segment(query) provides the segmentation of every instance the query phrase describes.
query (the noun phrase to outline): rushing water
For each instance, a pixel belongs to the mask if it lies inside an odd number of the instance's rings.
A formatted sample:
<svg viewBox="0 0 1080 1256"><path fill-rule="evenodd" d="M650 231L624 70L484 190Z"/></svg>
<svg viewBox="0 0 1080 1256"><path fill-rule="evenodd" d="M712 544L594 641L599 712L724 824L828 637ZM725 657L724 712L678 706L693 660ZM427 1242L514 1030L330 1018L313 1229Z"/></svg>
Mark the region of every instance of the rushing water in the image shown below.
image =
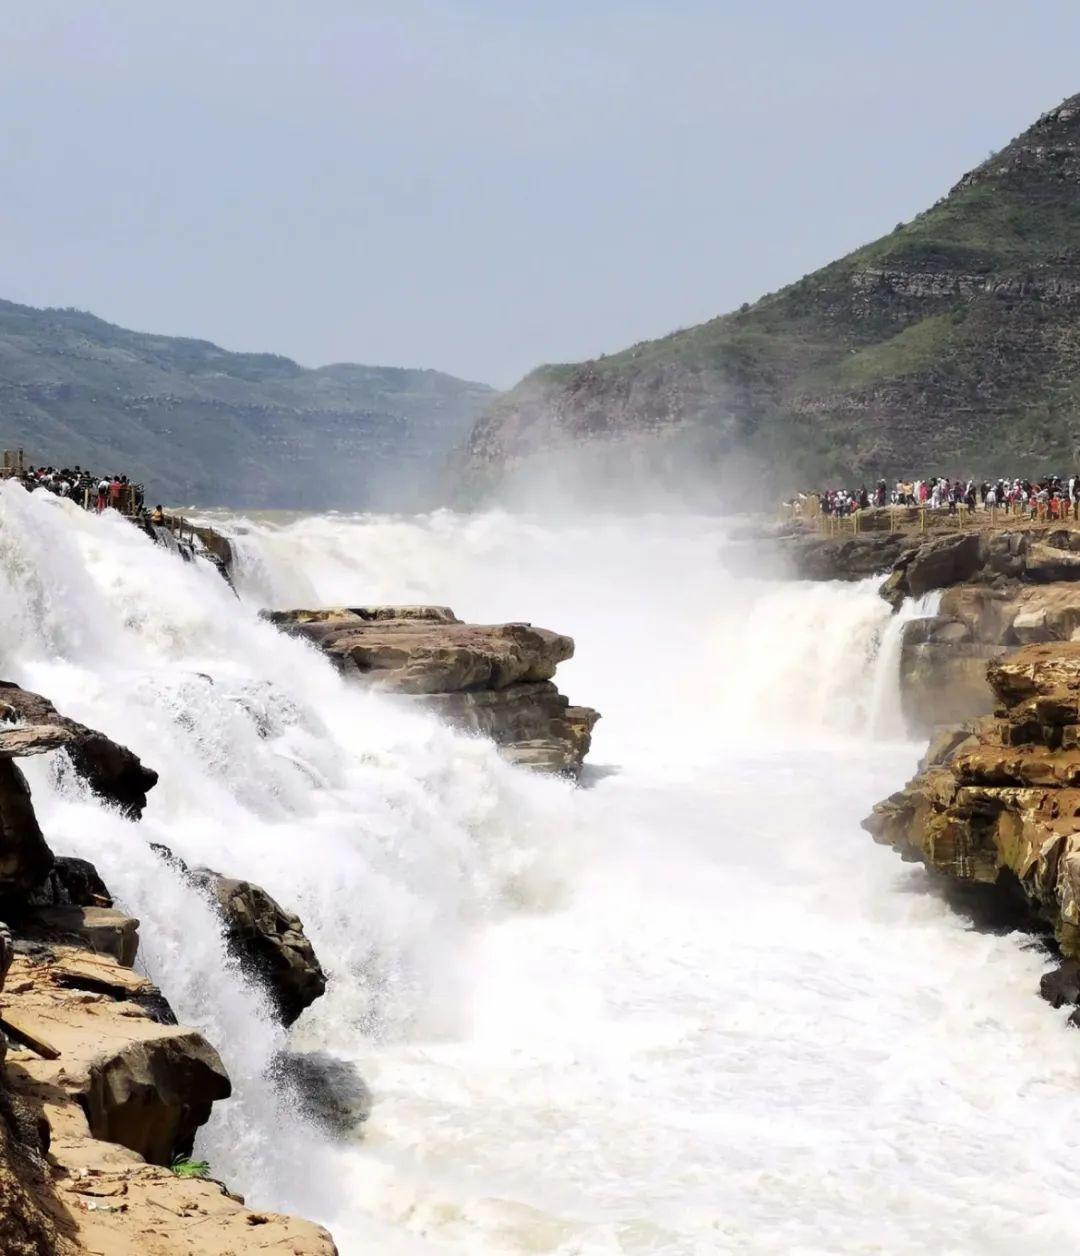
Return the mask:
<svg viewBox="0 0 1080 1256"><path fill-rule="evenodd" d="M726 574L722 520L659 518L548 524L503 515L224 521L240 553L239 600L207 565L183 565L115 516L89 517L61 501L0 490L0 636L5 674L132 747L162 774L141 824L118 817L40 760L29 769L45 829L56 849L93 858L123 904L143 919L143 961L186 1021L202 1026L226 1057L238 1094L218 1108L200 1143L215 1169L261 1206L298 1211L329 1223L345 1255L454 1252L480 1256L723 1253L1003 1253L1068 1250L1080 1237L1071 1181L1080 1139L1077 1040L1033 993L1045 959L1015 938L978 935L927 892L920 873L869 841L857 821L911 771L918 749L901 739L896 686L898 626L872 585L775 585ZM507 767L489 746L348 684L316 653L258 620L262 604L446 602L470 620L526 619L575 634L579 654L558 679L573 699L602 709L587 790ZM332 984L286 1037L226 959L210 909L146 844L163 840L187 860L258 881L302 916ZM336 1144L305 1124L265 1072L286 1038L294 1049L324 1048L358 1063L377 1099L362 1142Z"/></svg>

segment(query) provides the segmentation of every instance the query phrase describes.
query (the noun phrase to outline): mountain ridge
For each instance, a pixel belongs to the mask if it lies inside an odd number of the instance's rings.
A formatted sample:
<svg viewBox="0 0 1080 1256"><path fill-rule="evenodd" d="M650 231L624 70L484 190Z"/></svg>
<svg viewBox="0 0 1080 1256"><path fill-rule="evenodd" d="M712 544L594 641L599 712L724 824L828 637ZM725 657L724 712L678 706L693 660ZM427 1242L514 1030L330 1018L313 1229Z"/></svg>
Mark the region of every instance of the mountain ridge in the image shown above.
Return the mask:
<svg viewBox="0 0 1080 1256"><path fill-rule="evenodd" d="M945 196L907 223L759 300L693 327L589 361L540 367L492 402L477 421L461 456L461 475L471 491L481 493L524 464L567 447L637 444L651 469L678 475L690 456L696 469L708 465L714 485L738 492L750 471L779 492L832 480L927 472L989 474L1020 463L1033 472L1077 458L1080 435L1080 95L1043 114L1030 128L957 181Z"/></svg>
<svg viewBox="0 0 1080 1256"><path fill-rule="evenodd" d="M29 461L58 465L79 463L131 475L161 500L204 505L311 508L407 508L431 503L447 453L461 438L494 389L429 369L388 367L342 362L309 369L280 354L233 352L206 340L133 331L79 309L34 307L0 300L0 436L7 447L24 447Z"/></svg>

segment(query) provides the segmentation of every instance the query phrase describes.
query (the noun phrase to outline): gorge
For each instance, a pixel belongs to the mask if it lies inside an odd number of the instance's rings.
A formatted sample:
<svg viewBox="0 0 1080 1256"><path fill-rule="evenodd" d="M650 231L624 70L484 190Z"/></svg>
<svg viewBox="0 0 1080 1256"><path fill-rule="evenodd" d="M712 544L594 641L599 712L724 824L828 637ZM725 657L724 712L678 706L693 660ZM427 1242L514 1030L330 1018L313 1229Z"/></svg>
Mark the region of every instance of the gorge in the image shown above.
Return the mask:
<svg viewBox="0 0 1080 1256"><path fill-rule="evenodd" d="M198 1135L195 1151L252 1209L297 1214L329 1228L340 1251L515 1253L714 1251L783 1253L829 1236L833 1251L928 1246L1006 1253L1022 1242L1070 1244L1077 1232L1065 1183L1075 1108L1075 1042L1036 992L1051 960L1013 935L977 931L936 892L934 878L869 840L859 822L914 771L922 746L906 734L898 675L908 637L948 590L891 605L878 593L884 577L802 581L740 565L742 523L689 515L545 519L506 515L204 517L230 544L235 593L208 562L183 562L120 519L87 515L47 496L0 489L4 674L129 750L158 774L140 820L108 806L45 756L24 760L42 830L56 854L92 860L122 911L140 920L140 972L162 989L179 1018L216 1047L234 1087ZM337 624L347 633L405 623L401 608L452 606L471 625L530 621L573 631L577 650L558 666L558 689L602 711L579 787L508 764L490 742L452 729L405 694L385 694L259 613L299 608L352 608ZM265 989L236 959L215 908L183 868L249 879L300 920L327 987L287 1028ZM398 607L397 620L363 617L376 607ZM1047 1187L1032 1210L1032 1182Z"/></svg>

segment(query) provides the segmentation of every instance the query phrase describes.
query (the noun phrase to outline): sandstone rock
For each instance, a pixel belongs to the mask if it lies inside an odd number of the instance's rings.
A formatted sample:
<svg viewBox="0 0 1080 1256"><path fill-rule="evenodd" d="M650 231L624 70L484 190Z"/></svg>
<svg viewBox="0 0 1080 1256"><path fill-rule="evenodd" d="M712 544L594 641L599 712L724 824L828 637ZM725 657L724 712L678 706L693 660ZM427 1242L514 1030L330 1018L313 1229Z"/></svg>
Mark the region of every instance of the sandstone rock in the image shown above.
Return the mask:
<svg viewBox="0 0 1080 1256"><path fill-rule="evenodd" d="M999 706L996 715L977 721L967 737L954 737L954 745L939 747L905 789L877 805L864 825L876 838L962 884L980 883L997 888L1004 895L1021 894L1033 923L1052 931L1065 958L1080 958L1080 745L1066 732L1080 724L1080 644L1061 642L1028 646L989 665L989 682Z"/></svg>
<svg viewBox="0 0 1080 1256"><path fill-rule="evenodd" d="M225 925L225 936L230 949L250 976L266 987L284 1024L291 1025L326 989L326 978L299 918L283 908L262 888L247 881L229 878L209 869L195 869L190 874L194 881L205 888L217 905Z"/></svg>
<svg viewBox="0 0 1080 1256"><path fill-rule="evenodd" d="M969 580L980 567L982 558L980 533L968 532L931 541L920 547L905 567L908 596L919 597L928 592Z"/></svg>
<svg viewBox="0 0 1080 1256"><path fill-rule="evenodd" d="M250 882L225 876L208 868L192 869L165 845L151 842L154 852L203 891L217 909L223 922L227 945L248 976L267 990L284 1024L289 1025L326 990L326 978L299 918L285 909L262 888Z"/></svg>
<svg viewBox="0 0 1080 1256"><path fill-rule="evenodd" d="M214 1102L228 1097L232 1087L217 1052L196 1031L144 1022L156 1032L112 1050L105 1050L88 1062L84 1081L80 1080L78 1094L86 1112L92 1136L123 1145L150 1162L168 1165L177 1154L190 1154L197 1129L208 1119Z"/></svg>
<svg viewBox="0 0 1080 1256"><path fill-rule="evenodd" d="M15 1102L25 1105L50 1127L52 1177L34 1173L35 1160L24 1156L9 1178L4 1122L0 1118L0 1252L32 1256L66 1256L89 1252L161 1256L234 1256L259 1250L299 1256L337 1256L327 1232L304 1221L249 1210L214 1182L177 1178L163 1165L189 1148L192 1134L214 1099L226 1095L229 1086L216 1054L194 1031L158 1026L132 1003L131 989L146 981L108 959L57 943L28 955L17 954L5 1011L32 1025L39 1021L60 1050L59 1058L49 1061L21 1051L17 1069L9 1071ZM49 1233L39 1247L11 1246L12 1218L20 1216L7 1189L12 1181L25 1187L27 1208L64 1217L64 1234ZM99 995L88 1002L82 985L69 989L65 980L89 976L120 992L116 999ZM158 1163L147 1164L143 1150Z"/></svg>
<svg viewBox="0 0 1080 1256"><path fill-rule="evenodd" d="M29 936L65 937L80 942L96 953L113 956L119 963L129 967L134 963L138 949L138 920L114 909L89 906L67 905L34 909L24 920L24 927Z"/></svg>
<svg viewBox="0 0 1080 1256"><path fill-rule="evenodd" d="M48 700L8 682L0 682L0 720L20 726L0 732L0 756L36 754L62 748L66 750L76 771L94 791L131 814L140 816L146 804L146 793L158 780L156 772L144 766L134 753L99 733L59 714Z"/></svg>
<svg viewBox="0 0 1080 1256"><path fill-rule="evenodd" d="M573 656L572 639L528 624L480 626L461 623L447 607L408 606L305 609L271 612L265 616L282 629L310 641L329 656L345 673L386 692L406 695L433 710L453 726L492 738L510 760L541 770L578 777L599 714L588 708L571 706L551 682L559 663Z"/></svg>

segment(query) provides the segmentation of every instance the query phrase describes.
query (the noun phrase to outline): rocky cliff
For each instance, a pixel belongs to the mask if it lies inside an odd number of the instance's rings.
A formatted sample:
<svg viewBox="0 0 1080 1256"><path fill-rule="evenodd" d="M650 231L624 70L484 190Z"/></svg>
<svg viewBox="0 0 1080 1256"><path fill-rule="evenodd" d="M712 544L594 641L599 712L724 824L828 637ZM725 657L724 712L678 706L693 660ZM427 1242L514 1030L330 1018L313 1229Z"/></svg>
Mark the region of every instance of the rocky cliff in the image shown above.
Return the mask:
<svg viewBox="0 0 1080 1256"><path fill-rule="evenodd" d="M330 1235L308 1222L252 1211L218 1183L173 1174L174 1157L188 1154L214 1103L229 1096L231 1085L218 1053L198 1032L178 1025L169 1005L150 981L134 972L139 923L115 908L107 889L90 863L54 857L39 826L26 780L14 758L63 751L73 770L108 801L137 816L157 778L126 748L62 715L46 699L6 683L0 686L0 910L7 923L0 926L0 1250L7 1256L59 1256L98 1253L138 1256L188 1256L194 1250L216 1256L273 1251L298 1256L335 1256ZM289 944L303 952L302 927L256 888L207 874L207 894L219 902L227 927L245 918L249 927L237 941L258 951L279 922L268 904L287 920ZM243 886L257 908L245 915ZM306 990L307 1002L322 991Z"/></svg>
<svg viewBox="0 0 1080 1256"><path fill-rule="evenodd" d="M1070 466L1080 439L1077 402L1080 383L1080 96L1048 112L1021 136L961 179L941 201L881 239L736 312L604 358L580 364L542 367L492 404L476 423L461 459L461 478L470 493L483 492L518 467L562 449L592 450L601 483L614 455L623 458L623 473L687 483L691 470L728 504L841 478L852 483L919 471L997 476L1010 467Z"/></svg>
<svg viewBox="0 0 1080 1256"><path fill-rule="evenodd" d="M938 733L914 778L905 788L877 805L865 826L876 839L897 849L905 858L918 859L955 886L985 888L1015 919L1020 911L1030 927L1045 932L1068 962L1063 972L1044 981L1044 993L1056 1002L1080 1000L1080 797L1080 642L1029 645L988 666L988 679L997 705L993 715Z"/></svg>
<svg viewBox="0 0 1080 1256"><path fill-rule="evenodd" d="M569 637L522 623L483 626L462 623L447 607L382 607L277 610L266 617L286 632L304 638L328 655L345 674L387 693L401 695L437 713L453 726L492 738L511 762L576 778L581 771L598 713L588 708L572 706L551 681L559 664L572 656L575 644Z"/></svg>

